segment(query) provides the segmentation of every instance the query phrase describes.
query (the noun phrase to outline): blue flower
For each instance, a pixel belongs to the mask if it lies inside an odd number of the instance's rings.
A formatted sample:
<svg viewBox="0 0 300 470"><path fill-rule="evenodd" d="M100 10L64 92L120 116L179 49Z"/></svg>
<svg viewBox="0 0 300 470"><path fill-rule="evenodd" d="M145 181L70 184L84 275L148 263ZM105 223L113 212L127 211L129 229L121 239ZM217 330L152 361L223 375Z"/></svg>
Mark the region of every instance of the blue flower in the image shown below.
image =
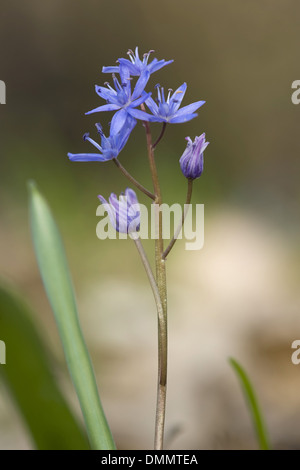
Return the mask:
<svg viewBox="0 0 300 470"><path fill-rule="evenodd" d="M103 132L100 123L96 124L97 131L101 136L101 145L100 145L92 139L90 138L88 132L84 136L84 140L88 141L93 144L100 153L86 153L76 154L68 153L68 156L71 161L77 161L81 162L90 161L95 161L102 162L117 158L117 157L125 145L128 139L131 132L136 124L136 120L130 116L129 116L121 130L121 131L114 135L110 134L110 136L106 137Z"/></svg>
<svg viewBox="0 0 300 470"><path fill-rule="evenodd" d="M131 92L131 81L129 69L125 65L120 65L120 74L121 84L113 73L113 78L115 89L113 89L108 83L106 87L96 86L96 92L99 96L107 101L107 104L96 108L86 113L88 114L105 111L117 111L114 115L111 122L111 134L117 134L123 126L128 116L134 108L138 106L150 97L151 93L144 92L144 89L149 79L150 75L149 71L144 71L138 79L133 92Z"/></svg>
<svg viewBox="0 0 300 470"><path fill-rule="evenodd" d="M195 179L200 177L203 171L203 153L209 143L205 141L205 133L195 138L193 143L190 137L186 137L187 142L188 140L187 146L183 154L180 159L180 164L181 170L184 176L189 179Z"/></svg>
<svg viewBox="0 0 300 470"><path fill-rule="evenodd" d="M119 58L117 62L121 65L126 66L129 70L131 76L140 76L144 71L148 71L150 74L173 62L173 60L166 61L164 60L157 60L155 57L152 62L148 64L149 57L153 50L151 50L143 55L143 60L139 59L138 47L135 48L135 53L131 50L128 51L128 53L130 60L122 58ZM120 73L120 66L106 66L102 68L102 73Z"/></svg>
<svg viewBox="0 0 300 470"><path fill-rule="evenodd" d="M112 193L109 198L109 204L103 196L99 195L98 197L104 206L109 216L111 224L112 224L116 231L123 233L130 233L134 232L139 231L140 227L140 210L138 200L135 192L131 188L126 188L125 193L121 193L120 198L117 197L116 194Z"/></svg>
<svg viewBox="0 0 300 470"><path fill-rule="evenodd" d="M145 103L150 110L152 115L136 109L131 109L131 115L137 119L153 122L178 123L187 122L198 115L194 112L206 102L204 101L198 101L179 109L187 88L186 82L184 83L171 95L172 90L170 89L166 100L165 97L164 88L159 85L156 85L158 97L157 98L157 103L149 96L145 101Z"/></svg>

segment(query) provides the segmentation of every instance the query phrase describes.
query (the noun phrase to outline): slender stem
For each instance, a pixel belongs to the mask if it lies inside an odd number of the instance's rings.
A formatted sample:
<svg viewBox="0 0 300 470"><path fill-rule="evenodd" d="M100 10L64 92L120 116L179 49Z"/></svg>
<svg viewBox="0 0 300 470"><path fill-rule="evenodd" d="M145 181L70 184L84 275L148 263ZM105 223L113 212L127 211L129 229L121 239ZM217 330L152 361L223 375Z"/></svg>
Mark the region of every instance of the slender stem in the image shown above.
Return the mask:
<svg viewBox="0 0 300 470"><path fill-rule="evenodd" d="M167 247L163 253L162 258L164 261L173 247L184 225L184 223L187 213L189 209L189 205L191 200L192 192L193 181L192 179L188 179L188 184L186 200L184 207L184 210L182 214L182 219L179 225L176 230L172 239Z"/></svg>
<svg viewBox="0 0 300 470"><path fill-rule="evenodd" d="M154 150L162 138L165 132L166 127L167 123L165 122L163 122L163 124L161 132L159 136L155 142L152 146L153 151Z"/></svg>
<svg viewBox="0 0 300 470"><path fill-rule="evenodd" d="M145 128L146 134L148 157L150 168L152 179L153 186L154 190L154 193L156 197L155 202L158 202L159 199L161 199L160 188L159 184L157 171L152 144L152 140L150 128L149 124L147 121L143 121L143 124ZM141 104L141 108L144 112L145 110L144 104Z"/></svg>
<svg viewBox="0 0 300 470"><path fill-rule="evenodd" d="M123 166L116 157L115 159L114 157L113 161L115 164L128 179L139 189L150 198L153 200L155 200L155 195L149 191L134 178Z"/></svg>
<svg viewBox="0 0 300 470"><path fill-rule="evenodd" d="M159 322L162 323L163 321L163 312L162 305L159 292L158 287L149 262L141 242L139 238L136 239L133 239L135 244L137 248L143 264L150 283L154 297L157 309Z"/></svg>
<svg viewBox="0 0 300 470"><path fill-rule="evenodd" d="M164 251L162 233L162 213L160 209L162 202L161 192L154 155L154 148L152 144L152 138L149 123L143 122L146 132L148 156L155 196L155 218L157 230L157 235L155 239L155 253L156 275L156 282L158 287L163 313L162 318L158 322L158 375L157 398L155 426L154 450L162 450L163 446L165 419L166 401L167 371L167 304L166 281L165 261L162 257ZM144 111L144 106L142 103L141 107Z"/></svg>
<svg viewBox="0 0 300 470"><path fill-rule="evenodd" d="M167 326L166 319L158 287L155 280L151 267L142 245L139 239L133 239L138 250L152 289L157 309L159 332L159 360L158 383L157 405L156 414L155 441L155 449L160 451L163 447L164 425L165 419L166 389L167 354L167 345L165 342L164 338L167 339Z"/></svg>

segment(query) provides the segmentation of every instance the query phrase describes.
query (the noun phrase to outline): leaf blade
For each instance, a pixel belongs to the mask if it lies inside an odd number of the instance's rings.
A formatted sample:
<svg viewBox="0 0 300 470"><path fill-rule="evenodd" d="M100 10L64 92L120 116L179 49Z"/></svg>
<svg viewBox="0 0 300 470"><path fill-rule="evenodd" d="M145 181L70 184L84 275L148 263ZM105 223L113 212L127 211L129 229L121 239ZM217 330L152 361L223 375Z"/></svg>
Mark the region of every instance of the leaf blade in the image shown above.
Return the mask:
<svg viewBox="0 0 300 470"><path fill-rule="evenodd" d="M248 376L242 366L234 359L230 357L229 361L231 365L236 373L241 383L244 393L250 412L259 444L261 450L270 450L271 448L268 436L267 431L254 389L252 385Z"/></svg>
<svg viewBox="0 0 300 470"><path fill-rule="evenodd" d="M77 394L85 421L90 442L93 449L109 450L116 448L104 413L98 393L95 377L90 359L80 326L74 293L63 244L59 231L48 204L35 185L30 183L30 217L33 242L38 263L46 292L56 320L68 366Z"/></svg>

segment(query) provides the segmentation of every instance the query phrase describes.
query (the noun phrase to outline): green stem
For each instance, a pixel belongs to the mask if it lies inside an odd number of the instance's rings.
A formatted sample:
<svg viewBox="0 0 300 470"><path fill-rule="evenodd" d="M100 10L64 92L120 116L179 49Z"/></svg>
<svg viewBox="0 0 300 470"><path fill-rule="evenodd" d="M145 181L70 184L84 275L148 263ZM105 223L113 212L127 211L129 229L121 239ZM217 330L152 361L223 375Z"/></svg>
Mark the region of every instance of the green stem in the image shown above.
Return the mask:
<svg viewBox="0 0 300 470"><path fill-rule="evenodd" d="M116 157L115 159L114 157L113 161L115 164L121 171L127 179L146 195L153 200L155 200L155 195L153 194L149 191L134 178L123 166Z"/></svg>
<svg viewBox="0 0 300 470"><path fill-rule="evenodd" d="M162 213L160 209L162 202L161 192L154 155L154 151L149 123L144 121L146 133L148 155L155 197L155 218L157 230L157 235L155 241L156 282L158 287L163 312L162 316L158 318L158 374L157 397L154 448L156 450L162 450L163 446L165 419L166 401L167 375L167 350L168 346L167 321L167 305L166 278L165 261L162 257L164 251L162 233ZM144 111L144 105L140 106Z"/></svg>
<svg viewBox="0 0 300 470"><path fill-rule="evenodd" d="M189 205L191 200L192 194L193 179L188 179L188 186L186 200L184 207L184 210L182 214L182 218L181 222L177 228L172 239L169 244L165 251L163 252L162 259L164 259L164 261L173 247L184 225L184 223L187 213L189 209Z"/></svg>
<svg viewBox="0 0 300 470"><path fill-rule="evenodd" d="M147 145L148 157L150 168L152 180L154 191L155 197L156 197L155 201L157 204L160 199L161 201L161 194L156 165L154 157L154 153L152 144L152 140L150 128L149 124L147 121L143 121L143 124L145 128L146 134ZM141 108L145 113L145 108L143 104L141 104Z"/></svg>
<svg viewBox="0 0 300 470"><path fill-rule="evenodd" d="M163 322L163 311L159 292L158 287L149 262L141 242L139 238L135 239L133 239L140 255L143 264L150 283L154 297L158 313L158 316L159 322Z"/></svg>

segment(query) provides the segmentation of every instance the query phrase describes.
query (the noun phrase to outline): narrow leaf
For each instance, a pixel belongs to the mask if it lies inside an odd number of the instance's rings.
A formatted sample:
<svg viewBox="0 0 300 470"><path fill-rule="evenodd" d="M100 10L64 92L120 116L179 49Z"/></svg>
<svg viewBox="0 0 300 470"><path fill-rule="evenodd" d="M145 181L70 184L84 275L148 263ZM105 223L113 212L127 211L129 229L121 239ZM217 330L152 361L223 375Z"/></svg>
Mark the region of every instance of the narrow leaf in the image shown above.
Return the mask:
<svg viewBox="0 0 300 470"><path fill-rule="evenodd" d="M89 355L83 337L79 322L76 303L66 257L61 237L54 219L46 201L33 183L30 183L30 216L33 241L40 271L48 298L53 310L60 335L69 369L79 400L85 421L90 442L92 448L105 450L114 449L115 445L100 402L95 378Z"/></svg>
<svg viewBox="0 0 300 470"><path fill-rule="evenodd" d="M254 389L245 371L239 363L235 359L231 358L229 360L239 379L241 383L250 412L259 444L261 450L270 450L270 446L266 428L262 414L260 410Z"/></svg>

